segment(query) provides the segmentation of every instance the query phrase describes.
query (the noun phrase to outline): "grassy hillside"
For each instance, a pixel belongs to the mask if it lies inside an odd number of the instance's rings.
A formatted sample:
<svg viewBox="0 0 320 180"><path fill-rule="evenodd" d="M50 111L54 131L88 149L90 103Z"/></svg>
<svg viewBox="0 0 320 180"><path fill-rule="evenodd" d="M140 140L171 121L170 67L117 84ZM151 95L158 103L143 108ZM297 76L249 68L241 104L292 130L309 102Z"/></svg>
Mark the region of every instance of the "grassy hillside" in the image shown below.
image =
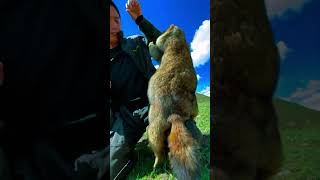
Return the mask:
<svg viewBox="0 0 320 180"><path fill-rule="evenodd" d="M146 132L139 142L136 147L136 151L138 155L138 161L133 170L130 174L128 180L143 179L157 179L161 180L165 179L169 179L173 180L174 178L171 171L170 166L166 160L162 168L154 171L152 167L154 162L154 156L152 150L148 146L147 137ZM199 109L199 114L196 120L198 126L204 136L204 144L201 150L201 154L199 158L201 159L201 168L202 166L201 175L201 179L205 180L209 180L210 151L210 140L209 136L210 130L210 98L201 94L197 94L197 98Z"/></svg>
<svg viewBox="0 0 320 180"><path fill-rule="evenodd" d="M276 99L274 103L279 119L279 127L282 140L283 144L283 149L285 157L284 161L283 166L279 175L276 179L301 180L316 179L320 179L320 112L308 109L302 106L282 100Z"/></svg>
<svg viewBox="0 0 320 180"><path fill-rule="evenodd" d="M320 112L306 108L300 105L288 102L283 100L277 99L274 102L278 115L279 119L279 124L282 128L286 129L287 128L314 128L319 129L320 127Z"/></svg>
<svg viewBox="0 0 320 180"><path fill-rule="evenodd" d="M282 140L285 159L280 174L274 179L279 180L307 180L320 179L320 112L312 110L296 104L284 101L285 100L276 99L274 103L279 119L279 127ZM130 180L137 179L174 179L168 164L167 161L162 168L155 171L152 170L152 166L154 159L153 153L148 146L146 136L144 136L137 145L136 149L139 159L134 169L131 173L129 177ZM197 124L204 135L206 144L202 149L201 161L202 163L202 179L209 179L210 140L209 135L210 130L209 126L210 108L210 98L202 95L197 95L199 107L199 114L197 118Z"/></svg>

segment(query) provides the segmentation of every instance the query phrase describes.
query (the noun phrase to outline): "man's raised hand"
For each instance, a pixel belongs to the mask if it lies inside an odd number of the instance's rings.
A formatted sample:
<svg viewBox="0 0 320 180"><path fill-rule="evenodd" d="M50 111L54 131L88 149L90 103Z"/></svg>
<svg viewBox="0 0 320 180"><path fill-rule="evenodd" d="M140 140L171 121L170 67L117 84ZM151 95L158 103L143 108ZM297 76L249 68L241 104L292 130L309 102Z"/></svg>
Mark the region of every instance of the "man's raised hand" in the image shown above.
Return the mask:
<svg viewBox="0 0 320 180"><path fill-rule="evenodd" d="M142 15L142 12L140 4L138 0L128 0L126 4L126 10L134 21L141 15Z"/></svg>

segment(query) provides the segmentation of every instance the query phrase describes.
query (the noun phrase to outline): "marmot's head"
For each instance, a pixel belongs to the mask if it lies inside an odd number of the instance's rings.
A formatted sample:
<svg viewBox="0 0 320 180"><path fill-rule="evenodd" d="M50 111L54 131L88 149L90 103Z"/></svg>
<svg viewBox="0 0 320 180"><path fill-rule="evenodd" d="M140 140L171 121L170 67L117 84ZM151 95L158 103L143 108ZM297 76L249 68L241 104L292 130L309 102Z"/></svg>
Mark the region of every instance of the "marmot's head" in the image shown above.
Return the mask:
<svg viewBox="0 0 320 180"><path fill-rule="evenodd" d="M183 32L179 27L175 26L172 24L162 35L158 37L155 45L152 41L149 45L149 50L152 57L158 60L160 60L164 52L168 45L174 43L174 45L178 45L182 43L185 43L185 37Z"/></svg>
<svg viewBox="0 0 320 180"><path fill-rule="evenodd" d="M160 36L158 38L156 42L156 44L160 49L164 50L166 46L169 42L174 40L178 40L180 41L185 39L183 31L178 27L173 25L169 25L171 26Z"/></svg>

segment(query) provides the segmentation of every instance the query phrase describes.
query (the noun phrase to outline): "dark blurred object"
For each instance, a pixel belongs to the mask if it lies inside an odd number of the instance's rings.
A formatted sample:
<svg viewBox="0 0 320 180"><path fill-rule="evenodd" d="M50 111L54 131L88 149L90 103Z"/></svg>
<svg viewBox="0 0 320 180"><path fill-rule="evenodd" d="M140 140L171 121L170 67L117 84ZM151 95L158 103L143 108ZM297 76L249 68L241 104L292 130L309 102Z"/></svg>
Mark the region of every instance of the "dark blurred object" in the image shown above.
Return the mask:
<svg viewBox="0 0 320 180"><path fill-rule="evenodd" d="M0 154L9 162L3 166L14 178L49 179L70 179L75 176L73 170L74 160L78 157L91 151L100 149L108 144L106 140L107 130L107 117L99 115L107 107L107 94L108 70L106 58L107 39L106 16L106 5L105 1L79 0L0 0L0 60L4 66L4 79L0 88L0 129L0 148L4 152ZM97 115L84 121L78 120L93 114ZM97 170L93 170L87 174L96 174Z"/></svg>
<svg viewBox="0 0 320 180"><path fill-rule="evenodd" d="M98 172L97 179L102 179L104 175L105 177L107 174L107 168L110 166L107 166L107 165L109 161L109 155L110 151L109 150L110 148L108 147L100 151L92 152L92 154L85 154L76 159L75 164L75 172L80 171L80 173L82 168L88 169L84 166L88 166L92 168L92 169L96 169L100 170Z"/></svg>
<svg viewBox="0 0 320 180"><path fill-rule="evenodd" d="M213 179L243 180L256 179L263 180L268 179L277 173L280 169L283 159L282 145L279 132L277 115L273 106L272 100L277 84L279 76L279 66L280 58L276 47L263 0L215 0L211 5L211 50L212 54L211 69L211 85L212 89L211 114L213 121L211 124L212 142L211 150Z"/></svg>
<svg viewBox="0 0 320 180"><path fill-rule="evenodd" d="M0 88L2 86L4 78L4 67L2 62L1 61L0 59Z"/></svg>
<svg viewBox="0 0 320 180"><path fill-rule="evenodd" d="M49 132L53 129L62 126L69 121L74 121L84 116L99 111L104 107L106 95L107 69L105 49L106 45L106 9L102 1L80 0L73 0L69 1L59 0L1 0L0 5L0 25L0 55L5 68L5 76L0 103L1 103L1 118L8 122L7 127L16 132L37 133L38 131Z"/></svg>

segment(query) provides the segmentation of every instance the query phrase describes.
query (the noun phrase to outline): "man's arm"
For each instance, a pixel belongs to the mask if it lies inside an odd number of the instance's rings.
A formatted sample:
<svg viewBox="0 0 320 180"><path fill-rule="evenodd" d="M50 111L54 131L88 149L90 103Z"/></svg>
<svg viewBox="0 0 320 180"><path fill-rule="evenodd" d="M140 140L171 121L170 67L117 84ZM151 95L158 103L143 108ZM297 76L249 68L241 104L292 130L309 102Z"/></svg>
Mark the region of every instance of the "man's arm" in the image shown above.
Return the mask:
<svg viewBox="0 0 320 180"><path fill-rule="evenodd" d="M141 8L140 3L136 0L128 0L128 2L126 5L126 9L129 14L131 17L139 27L139 28L145 35L147 37L148 43L153 42L155 43L157 38L162 34L161 31L160 31L147 20L143 17Z"/></svg>

